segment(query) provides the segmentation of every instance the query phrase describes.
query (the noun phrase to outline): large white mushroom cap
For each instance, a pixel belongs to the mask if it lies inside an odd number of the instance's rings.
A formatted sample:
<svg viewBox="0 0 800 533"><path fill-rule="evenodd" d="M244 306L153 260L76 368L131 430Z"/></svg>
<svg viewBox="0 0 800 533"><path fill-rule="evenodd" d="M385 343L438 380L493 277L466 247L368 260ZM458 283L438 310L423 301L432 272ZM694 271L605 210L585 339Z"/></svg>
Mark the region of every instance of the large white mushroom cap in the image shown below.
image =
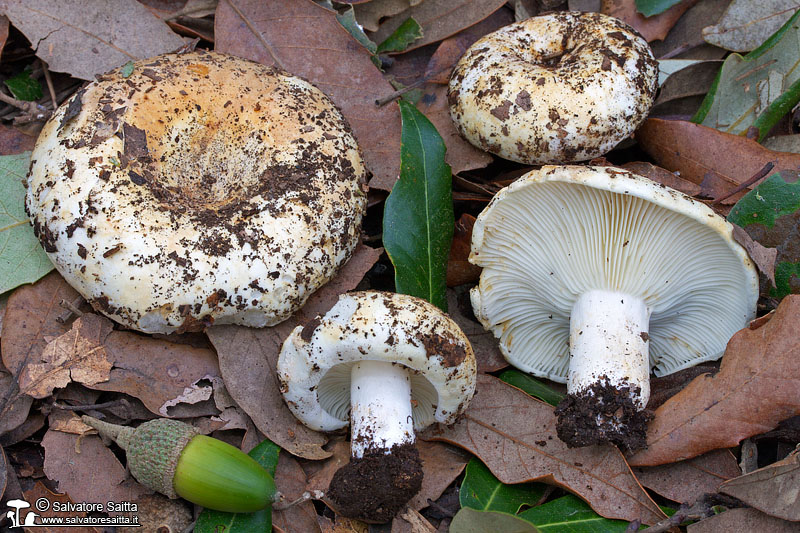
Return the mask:
<svg viewBox="0 0 800 533"><path fill-rule="evenodd" d="M371 291L344 294L326 314L303 327L297 327L286 340L281 351L277 369L285 400L296 417L311 428L324 431L333 431L349 425L351 367L361 361L382 361L401 365L409 369L413 425L417 432L435 422L451 424L466 407L474 393L476 382L476 363L470 343L458 326L443 312L428 302L408 295Z"/></svg>
<svg viewBox="0 0 800 533"><path fill-rule="evenodd" d="M60 108L45 126L33 151L26 204L36 233L59 271L94 307L122 324L149 333L194 330L213 324L232 323L255 327L276 324L289 316L348 259L356 245L366 201L364 187L366 171L354 138L343 116L323 93L302 79L258 63L218 53L199 51L180 55L171 54L136 62L127 77L121 68L88 85Z"/></svg>
<svg viewBox="0 0 800 533"><path fill-rule="evenodd" d="M451 116L463 136L473 145L507 159L530 164L575 162L590 159L606 153L635 130L647 115L656 95L658 66L646 41L633 29L622 21L600 13L559 12L530 18L507 26L485 36L472 45L458 63L451 76L448 94Z"/></svg>
<svg viewBox="0 0 800 533"><path fill-rule="evenodd" d="M570 360L570 315L580 295L595 291L610 291L640 297L650 312L648 332L650 367L660 376L721 356L730 337L755 317L759 278L744 249L733 240L731 225L704 205L676 191L624 170L608 167L548 166L532 171L498 193L474 224L470 261L484 268L471 297L477 318L499 338L502 351L510 363L530 373L559 382L566 382Z"/></svg>

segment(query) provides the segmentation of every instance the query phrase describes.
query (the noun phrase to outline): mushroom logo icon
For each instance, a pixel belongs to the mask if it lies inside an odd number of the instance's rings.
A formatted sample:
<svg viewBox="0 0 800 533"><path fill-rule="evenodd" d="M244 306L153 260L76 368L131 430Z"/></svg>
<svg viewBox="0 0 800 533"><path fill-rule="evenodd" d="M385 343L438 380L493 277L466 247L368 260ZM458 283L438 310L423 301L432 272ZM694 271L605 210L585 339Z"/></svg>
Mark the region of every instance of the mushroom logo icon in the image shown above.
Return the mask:
<svg viewBox="0 0 800 533"><path fill-rule="evenodd" d="M13 499L6 502L7 507L14 509L10 510L6 513L6 517L10 520L11 524L10 528L20 527L33 525L35 519L38 514L29 511L25 517L24 523L20 521L20 510L31 507L30 503L24 500L17 499Z"/></svg>

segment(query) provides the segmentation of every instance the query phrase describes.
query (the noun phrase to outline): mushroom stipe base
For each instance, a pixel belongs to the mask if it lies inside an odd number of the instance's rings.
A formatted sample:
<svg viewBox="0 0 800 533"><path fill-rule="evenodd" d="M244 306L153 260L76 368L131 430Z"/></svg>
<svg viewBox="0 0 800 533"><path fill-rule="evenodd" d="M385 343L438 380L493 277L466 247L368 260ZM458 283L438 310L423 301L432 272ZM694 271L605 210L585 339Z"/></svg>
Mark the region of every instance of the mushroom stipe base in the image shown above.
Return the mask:
<svg viewBox="0 0 800 533"><path fill-rule="evenodd" d="M647 423L654 417L651 411L639 409L633 399L640 396L639 387L626 384L612 384L602 379L579 394L570 394L561 401L554 412L558 418L556 428L558 437L570 447L580 447L611 442L626 452L636 451L645 447Z"/></svg>
<svg viewBox="0 0 800 533"><path fill-rule="evenodd" d="M327 496L339 514L371 523L384 523L390 521L401 508L420 490L423 478L422 463L417 449L412 443L393 447L388 455L381 452L369 452L361 458L351 458L349 463L335 472L327 492Z"/></svg>

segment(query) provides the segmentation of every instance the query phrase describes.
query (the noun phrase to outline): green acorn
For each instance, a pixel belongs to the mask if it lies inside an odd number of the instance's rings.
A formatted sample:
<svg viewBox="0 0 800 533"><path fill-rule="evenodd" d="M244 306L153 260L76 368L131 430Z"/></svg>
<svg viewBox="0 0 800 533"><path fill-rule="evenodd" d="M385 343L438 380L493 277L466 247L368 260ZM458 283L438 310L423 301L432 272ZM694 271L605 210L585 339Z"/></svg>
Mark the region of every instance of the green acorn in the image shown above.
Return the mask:
<svg viewBox="0 0 800 533"><path fill-rule="evenodd" d="M172 419L157 419L146 422L135 428L107 423L88 416L82 416L83 422L97 430L102 437L110 438L126 451L130 472L139 483L171 498L180 497L207 508L221 511L247 513L265 508L280 499L273 478L253 459L238 449L220 440L202 435L191 425Z"/></svg>

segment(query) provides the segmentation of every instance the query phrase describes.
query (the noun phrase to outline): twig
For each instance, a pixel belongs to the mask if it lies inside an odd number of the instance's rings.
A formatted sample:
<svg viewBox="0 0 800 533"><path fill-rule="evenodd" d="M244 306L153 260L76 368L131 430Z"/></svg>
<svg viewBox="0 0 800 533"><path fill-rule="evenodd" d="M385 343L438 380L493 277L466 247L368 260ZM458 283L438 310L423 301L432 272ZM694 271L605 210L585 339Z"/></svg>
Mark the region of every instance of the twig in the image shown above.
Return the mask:
<svg viewBox="0 0 800 533"><path fill-rule="evenodd" d="M701 45L706 42L702 40L691 42L686 42L680 45L672 50L667 52L657 59L669 59L681 54L685 52Z"/></svg>
<svg viewBox="0 0 800 533"><path fill-rule="evenodd" d="M650 533L663 533L674 527L678 526L686 520L700 520L715 515L713 508L714 505L722 505L729 508L740 507L744 504L739 500L722 494L714 493L706 493L700 497L690 506L686 503L681 504L677 512L667 519L661 521L651 527L641 530ZM632 532L638 530L638 524ZM632 521L628 529L634 524Z"/></svg>
<svg viewBox="0 0 800 533"><path fill-rule="evenodd" d="M775 166L773 162L768 162L763 168L750 178L732 190L720 197L714 200L711 205L716 205L736 194L746 189L766 176Z"/></svg>
<svg viewBox="0 0 800 533"><path fill-rule="evenodd" d="M60 404L54 401L52 405L55 408L67 411L79 411L96 410L120 406L129 407L129 403L126 399L123 398L98 404L76 405L66 405Z"/></svg>
<svg viewBox="0 0 800 533"><path fill-rule="evenodd" d="M324 492L317 490L312 491L307 491L303 492L301 496L295 500L291 501L292 502L281 501L272 505L273 511L282 511L312 499L316 499L321 500L324 496Z"/></svg>
<svg viewBox="0 0 800 533"><path fill-rule="evenodd" d="M66 300L62 299L59 304L59 305L67 310L66 312L56 318L56 321L60 323L65 323L74 315L79 317L85 314L77 307L82 303L83 299L82 297L78 297L74 302L70 302Z"/></svg>
<svg viewBox="0 0 800 533"><path fill-rule="evenodd" d="M265 38L263 34L255 28L251 22L242 12L239 7L235 4L233 0L225 0L237 14L254 35L261 43L275 62L277 66L284 70L287 70L275 53L271 45Z"/></svg>
<svg viewBox="0 0 800 533"><path fill-rule="evenodd" d="M57 101L56 94L50 73L45 62L39 58L39 62L42 68L48 89L51 97L51 101L54 109L58 107Z"/></svg>
<svg viewBox="0 0 800 533"><path fill-rule="evenodd" d="M452 68L452 63L434 72L428 73L419 79L409 85L402 88L384 97L375 100L375 105L381 107L395 100L410 91L428 82L429 80L448 69Z"/></svg>
<svg viewBox="0 0 800 533"><path fill-rule="evenodd" d="M48 118L51 112L41 105L35 102L29 102L18 100L0 91L0 100L21 110L25 113L29 115L35 120L44 120Z"/></svg>

